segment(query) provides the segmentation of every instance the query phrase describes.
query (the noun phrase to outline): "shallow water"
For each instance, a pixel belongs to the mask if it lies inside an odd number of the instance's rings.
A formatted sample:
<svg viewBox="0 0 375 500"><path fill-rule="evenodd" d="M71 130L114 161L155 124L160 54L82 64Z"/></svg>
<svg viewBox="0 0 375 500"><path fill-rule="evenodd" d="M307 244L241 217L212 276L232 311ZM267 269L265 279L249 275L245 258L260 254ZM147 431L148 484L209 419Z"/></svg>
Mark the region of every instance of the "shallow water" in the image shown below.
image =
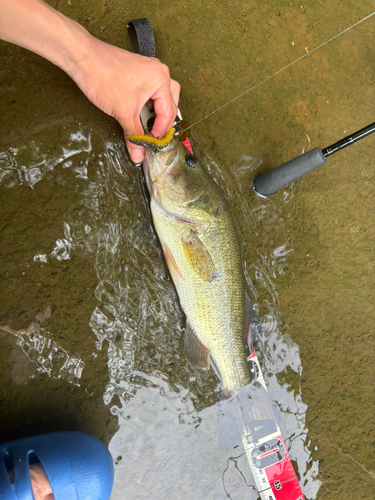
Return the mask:
<svg viewBox="0 0 375 500"><path fill-rule="evenodd" d="M247 464L240 447L225 453L217 445L216 412L219 386L212 372L193 370L182 353L184 318L152 227L142 172L128 163L118 124L96 110L58 69L21 49L2 43L1 68L1 230L2 234L1 271L1 439L6 440L33 433L60 430L79 430L92 433L108 444L117 466L113 498L227 498L256 498ZM247 283L264 329L256 331L257 347L286 442L307 499L372 499L374 484L373 366L374 282L374 143L371 137L329 159L327 165L267 200L256 199L251 190L252 178L318 144L323 147L375 120L370 104L375 96L374 41L375 19L369 20L193 128L193 144L228 200L241 237ZM172 75L182 83L181 111L192 123L309 50L372 11L371 2L352 2L351 7L328 1L302 5L298 2L244 3L149 2L125 7L118 2L89 2L57 6L106 41L129 48L124 33L127 20L148 16L154 26L158 56L170 66Z"/></svg>
<svg viewBox="0 0 375 500"><path fill-rule="evenodd" d="M40 218L43 226L60 225L58 235L49 230L42 241L29 246L22 276L25 288L16 313L12 294L4 304L9 313L3 320L3 341L19 359L10 367L12 383L28 386L42 374L48 387L48 378L90 390L89 398L103 391L101 405L117 418L119 428L110 440L109 447L117 462L114 498L149 498L152 487L153 498L166 498L167 492L175 498L223 496L223 484L233 498L248 498L249 490L255 494L232 467L224 473L229 458L242 455L240 439L233 450L220 452L216 419L219 385L211 371L196 371L185 361L180 345L184 327L184 318L153 231L141 171L128 162L122 142L104 140L91 130L57 125L37 134L2 153L3 211L10 218L23 193L27 192L29 220ZM289 451L305 484L305 491L313 499L319 486L317 462L311 459L305 422L306 405L302 402L299 379L302 370L298 348L287 333L281 335L274 287L271 280L272 272L280 272L291 250L282 245L252 264L259 287L265 291L266 313L261 317L263 328L254 328L254 340L263 363L271 395L279 411ZM234 180L257 169L261 161L244 157L239 167L232 167L234 193L229 197L241 204L243 217L251 216L246 200L241 198L241 183ZM97 387L94 378L89 389L83 372L95 369L98 357L105 359L108 368L106 388ZM29 239L30 225L20 216L22 226L9 229L6 248L14 248L20 233ZM77 275L73 290L57 277L60 290L50 290L49 278L59 270L64 275ZM42 192L49 197L47 214L32 212L32 202ZM96 283L87 284L80 273L82 259L96 276ZM77 330L70 320L75 310L77 316L86 318L88 328ZM212 176L220 182L220 169L204 154ZM238 467L252 485L245 457L241 456ZM248 274L248 283L254 295L255 308L259 308L257 287ZM71 200L68 211L60 215L62 189L64 198ZM26 365L29 376L19 381L15 376ZM253 199L261 214L269 212L261 201ZM81 337L86 337L86 349L78 348ZM9 271L8 282L15 277ZM277 225L283 224L279 214ZM30 239L36 229L32 225ZM170 477L179 478L171 484ZM70 317L69 326L63 321Z"/></svg>

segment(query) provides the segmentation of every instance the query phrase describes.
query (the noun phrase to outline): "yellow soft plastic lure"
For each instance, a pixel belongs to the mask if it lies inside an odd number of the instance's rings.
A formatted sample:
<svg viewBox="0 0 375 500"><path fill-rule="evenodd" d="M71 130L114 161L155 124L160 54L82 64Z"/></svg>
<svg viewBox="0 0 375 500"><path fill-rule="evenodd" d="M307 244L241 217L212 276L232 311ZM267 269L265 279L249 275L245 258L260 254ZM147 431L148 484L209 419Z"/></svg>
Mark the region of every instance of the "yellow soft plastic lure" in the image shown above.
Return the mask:
<svg viewBox="0 0 375 500"><path fill-rule="evenodd" d="M161 151L166 147L173 141L175 132L175 128L172 127L169 131L163 138L159 139L155 137L150 134L140 135L135 134L128 137L128 140L132 143L139 146L148 147L157 151Z"/></svg>

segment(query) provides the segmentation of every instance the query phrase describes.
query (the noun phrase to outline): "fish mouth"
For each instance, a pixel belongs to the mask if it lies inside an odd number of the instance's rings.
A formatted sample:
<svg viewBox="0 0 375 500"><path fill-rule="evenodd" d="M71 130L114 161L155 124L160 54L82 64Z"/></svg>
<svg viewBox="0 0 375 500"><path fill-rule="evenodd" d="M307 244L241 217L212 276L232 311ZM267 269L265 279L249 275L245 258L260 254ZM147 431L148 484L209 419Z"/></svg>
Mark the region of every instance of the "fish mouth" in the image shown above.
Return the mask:
<svg viewBox="0 0 375 500"><path fill-rule="evenodd" d="M167 146L161 151L154 152L153 150L147 148L144 164L144 169L146 176L147 184L151 195L155 190L153 185L157 183L162 175L166 174L173 175L172 172L178 162L179 156L179 151L175 141ZM175 148L175 154L172 153Z"/></svg>

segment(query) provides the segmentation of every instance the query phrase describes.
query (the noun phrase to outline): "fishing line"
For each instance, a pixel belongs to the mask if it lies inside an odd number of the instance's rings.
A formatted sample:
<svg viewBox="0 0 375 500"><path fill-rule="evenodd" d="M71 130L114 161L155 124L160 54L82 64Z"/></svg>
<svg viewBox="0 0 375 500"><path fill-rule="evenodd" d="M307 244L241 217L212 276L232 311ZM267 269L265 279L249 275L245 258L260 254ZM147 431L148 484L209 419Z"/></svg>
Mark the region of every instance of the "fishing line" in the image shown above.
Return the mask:
<svg viewBox="0 0 375 500"><path fill-rule="evenodd" d="M182 132L189 129L205 120L209 117L248 93L252 91L269 80L303 59L307 57L316 51L340 36L345 33L372 17L375 13L375 11L360 20L332 37L311 50L279 70L262 81L258 83L232 99L223 105L211 112L188 127L184 128Z"/></svg>
<svg viewBox="0 0 375 500"><path fill-rule="evenodd" d="M242 472L238 467L238 465L237 460L243 456L246 455L246 452L243 453L235 457L230 457L227 459L227 463L226 467L222 473L222 482L225 493L227 497L231 500L233 500L232 498L228 492L225 485L225 477L224 479L225 474L229 469L229 461L233 461L235 465L235 468L239 473L247 487L251 487L256 493L257 491L253 484L247 482L246 478Z"/></svg>

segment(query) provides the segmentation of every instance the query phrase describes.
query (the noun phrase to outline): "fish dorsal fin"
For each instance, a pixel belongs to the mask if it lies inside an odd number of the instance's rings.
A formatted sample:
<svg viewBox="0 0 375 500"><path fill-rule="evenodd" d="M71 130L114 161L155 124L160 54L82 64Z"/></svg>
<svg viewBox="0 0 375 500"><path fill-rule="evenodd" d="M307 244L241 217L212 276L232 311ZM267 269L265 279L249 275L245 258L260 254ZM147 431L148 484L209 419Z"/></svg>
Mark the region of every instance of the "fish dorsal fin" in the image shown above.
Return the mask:
<svg viewBox="0 0 375 500"><path fill-rule="evenodd" d="M244 340L245 344L250 344L251 342L251 324L252 318L254 314L253 306L250 298L247 292L245 290L245 321Z"/></svg>
<svg viewBox="0 0 375 500"><path fill-rule="evenodd" d="M186 239L182 238L181 241L184 253L185 256L189 264L197 275L204 281L211 281L218 276L217 275L213 261L206 247L193 230L191 230L189 235Z"/></svg>
<svg viewBox="0 0 375 500"><path fill-rule="evenodd" d="M251 352L252 337L251 333L255 322L260 322L253 308L252 302L247 292L245 290L245 320L244 339L244 344L249 347L249 352Z"/></svg>
<svg viewBox="0 0 375 500"><path fill-rule="evenodd" d="M262 330L262 325L255 311L251 300L247 292L245 290L245 321L244 336L243 338L244 344L248 350L248 355L254 350L252 346L254 341L253 336L257 337Z"/></svg>
<svg viewBox="0 0 375 500"><path fill-rule="evenodd" d="M200 368L208 368L210 363L209 362L209 349L202 343L189 323L188 323L186 328L184 340L184 348L186 357L191 364L195 367Z"/></svg>

